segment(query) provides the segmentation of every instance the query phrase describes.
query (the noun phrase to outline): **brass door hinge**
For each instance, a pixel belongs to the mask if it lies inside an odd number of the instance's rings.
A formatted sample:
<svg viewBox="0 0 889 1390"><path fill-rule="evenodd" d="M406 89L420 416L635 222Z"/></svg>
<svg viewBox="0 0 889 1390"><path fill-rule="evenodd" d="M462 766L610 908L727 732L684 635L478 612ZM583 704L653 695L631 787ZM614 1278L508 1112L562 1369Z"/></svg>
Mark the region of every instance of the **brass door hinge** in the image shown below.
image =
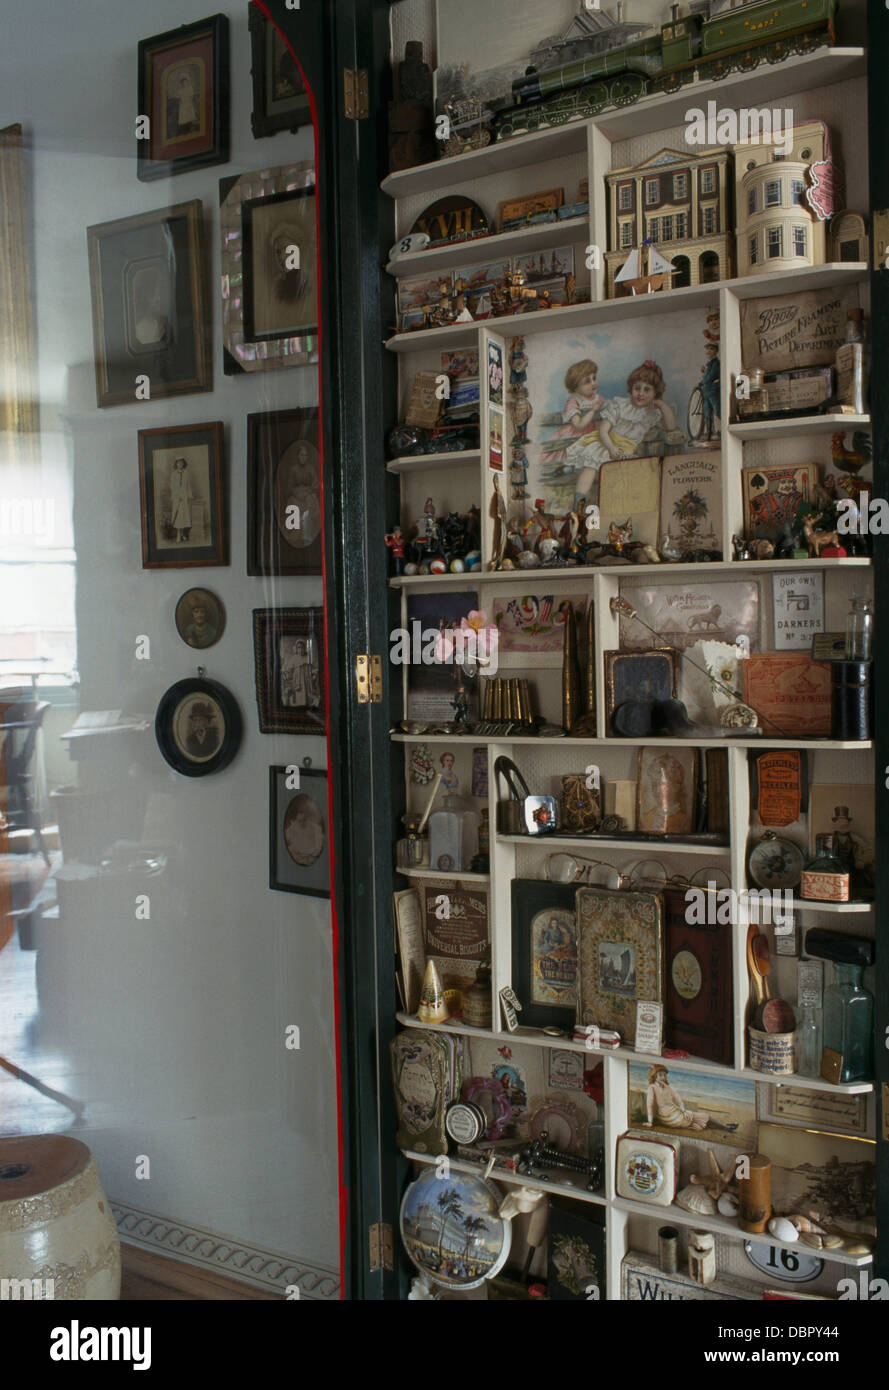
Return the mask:
<svg viewBox="0 0 889 1390"><path fill-rule="evenodd" d="M377 1223L371 1225L369 1229L369 1254L370 1272L394 1269L393 1238L392 1226L387 1223Z"/></svg>
<svg viewBox="0 0 889 1390"><path fill-rule="evenodd" d="M374 654L361 654L356 657L356 671L357 697L358 703L381 703L383 697L382 674L382 663L380 655Z"/></svg>
<svg viewBox="0 0 889 1390"><path fill-rule="evenodd" d="M369 114L368 73L366 69L360 69L356 70L344 69L344 111L347 119L360 120L367 119Z"/></svg>

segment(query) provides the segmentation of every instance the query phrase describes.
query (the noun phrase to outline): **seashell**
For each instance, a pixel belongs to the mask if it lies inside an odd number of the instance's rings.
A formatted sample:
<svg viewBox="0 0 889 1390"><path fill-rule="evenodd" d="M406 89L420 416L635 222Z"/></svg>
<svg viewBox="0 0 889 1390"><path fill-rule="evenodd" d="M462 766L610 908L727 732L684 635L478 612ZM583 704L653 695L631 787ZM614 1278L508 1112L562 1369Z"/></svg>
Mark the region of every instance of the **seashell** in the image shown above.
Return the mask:
<svg viewBox="0 0 889 1390"><path fill-rule="evenodd" d="M707 1191L703 1187L689 1184L678 1193L674 1202L683 1209L699 1215L714 1215L717 1210L717 1204Z"/></svg>
<svg viewBox="0 0 889 1390"><path fill-rule="evenodd" d="M723 1193L719 1198L717 1202L717 1210L723 1215L729 1217L733 1217L737 1216L739 1204L737 1198L729 1193Z"/></svg>
<svg viewBox="0 0 889 1390"><path fill-rule="evenodd" d="M862 1255L870 1253L872 1247L859 1240L848 1240L844 1242L845 1252L851 1255Z"/></svg>
<svg viewBox="0 0 889 1390"><path fill-rule="evenodd" d="M815 1233L824 1234L823 1227L816 1221L807 1216L795 1214L789 1218L792 1223L800 1234L805 1233Z"/></svg>
<svg viewBox="0 0 889 1390"><path fill-rule="evenodd" d="M800 1232L800 1241L813 1248L819 1249L823 1247L823 1240L821 1235L817 1233L806 1231Z"/></svg>
<svg viewBox="0 0 889 1390"><path fill-rule="evenodd" d="M792 1243L798 1240L798 1233L794 1225L786 1217L773 1217L768 1223L768 1230L777 1239L786 1243Z"/></svg>
<svg viewBox="0 0 889 1390"><path fill-rule="evenodd" d="M843 1238L833 1234L824 1234L822 1237L822 1247L826 1249L836 1249L842 1246L843 1242Z"/></svg>

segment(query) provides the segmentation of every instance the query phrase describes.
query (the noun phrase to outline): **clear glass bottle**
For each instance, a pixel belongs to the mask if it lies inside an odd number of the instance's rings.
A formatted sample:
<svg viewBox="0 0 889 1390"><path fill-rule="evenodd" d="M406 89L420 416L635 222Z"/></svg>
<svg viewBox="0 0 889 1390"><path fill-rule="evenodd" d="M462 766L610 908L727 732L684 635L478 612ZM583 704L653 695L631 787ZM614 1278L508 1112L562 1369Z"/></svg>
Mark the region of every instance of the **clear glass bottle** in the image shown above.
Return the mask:
<svg viewBox="0 0 889 1390"><path fill-rule="evenodd" d="M873 996L863 985L863 965L834 963L834 980L824 991L824 1049L831 1049L840 1055L843 1060L839 1081L843 1083L871 1079L873 1072L872 1048L873 1044Z"/></svg>
<svg viewBox="0 0 889 1390"><path fill-rule="evenodd" d="M870 600L853 596L851 602L851 608L846 618L845 631L845 659L852 661L868 661L872 659L874 620Z"/></svg>
<svg viewBox="0 0 889 1390"><path fill-rule="evenodd" d="M796 1069L799 1075L814 1078L820 1077L823 1044L822 1037L822 1010L810 1004L799 1006L797 1013L796 1050L797 1054Z"/></svg>
<svg viewBox="0 0 889 1390"><path fill-rule="evenodd" d="M850 901L850 877L848 869L834 854L834 836L830 834L818 834L816 838L816 854L803 871L800 886L800 898L807 900L837 902Z"/></svg>

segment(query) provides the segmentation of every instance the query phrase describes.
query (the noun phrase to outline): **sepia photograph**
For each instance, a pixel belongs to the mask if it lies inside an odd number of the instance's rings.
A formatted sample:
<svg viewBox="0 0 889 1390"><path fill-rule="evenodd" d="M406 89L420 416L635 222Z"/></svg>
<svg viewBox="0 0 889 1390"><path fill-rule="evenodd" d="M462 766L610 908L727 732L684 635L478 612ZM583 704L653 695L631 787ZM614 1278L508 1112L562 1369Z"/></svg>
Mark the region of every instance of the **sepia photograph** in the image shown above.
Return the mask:
<svg viewBox="0 0 889 1390"><path fill-rule="evenodd" d="M270 824L270 870L269 885L272 889L325 897L330 896L328 845L328 787L326 771L310 768L274 766L269 768Z"/></svg>
<svg viewBox="0 0 889 1390"><path fill-rule="evenodd" d="M253 617L256 693L261 733L323 733L326 726L324 690L323 608L282 608L254 610Z"/></svg>
<svg viewBox="0 0 889 1390"><path fill-rule="evenodd" d="M227 564L227 532L222 475L222 422L139 431L140 478L143 568L168 568Z"/></svg>
<svg viewBox="0 0 889 1390"><path fill-rule="evenodd" d="M229 19L221 14L138 42L138 112L147 119L147 129L137 132L137 173L140 180L148 181L227 161L229 156Z"/></svg>
<svg viewBox="0 0 889 1390"><path fill-rule="evenodd" d="M319 449L318 409L313 407L248 415L248 542L247 573L253 575L321 574L322 539L321 464Z"/></svg>
<svg viewBox="0 0 889 1390"><path fill-rule="evenodd" d="M175 625L180 638L189 646L199 649L210 648L221 638L225 625L225 609L220 599L208 590L193 588L185 592L177 601L175 613Z"/></svg>
<svg viewBox="0 0 889 1390"><path fill-rule="evenodd" d="M155 717L155 735L160 750L167 763L184 776L197 777L220 771L232 761L240 745L242 730L241 714L234 697L228 689L215 681L200 676L182 680L170 687L161 698Z"/></svg>

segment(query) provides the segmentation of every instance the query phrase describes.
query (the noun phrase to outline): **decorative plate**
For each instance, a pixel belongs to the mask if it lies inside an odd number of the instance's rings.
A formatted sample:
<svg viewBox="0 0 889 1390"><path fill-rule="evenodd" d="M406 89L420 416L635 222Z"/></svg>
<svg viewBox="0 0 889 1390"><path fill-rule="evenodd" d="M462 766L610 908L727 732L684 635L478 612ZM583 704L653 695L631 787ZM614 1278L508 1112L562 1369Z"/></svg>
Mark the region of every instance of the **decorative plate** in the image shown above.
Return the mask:
<svg viewBox="0 0 889 1390"><path fill-rule="evenodd" d="M494 1184L470 1174L454 1173L447 1179L439 1178L432 1167L406 1188L399 1215L399 1228L406 1253L419 1271L444 1287L475 1288L499 1272L510 1252L511 1224L498 1216L501 1194Z"/></svg>

